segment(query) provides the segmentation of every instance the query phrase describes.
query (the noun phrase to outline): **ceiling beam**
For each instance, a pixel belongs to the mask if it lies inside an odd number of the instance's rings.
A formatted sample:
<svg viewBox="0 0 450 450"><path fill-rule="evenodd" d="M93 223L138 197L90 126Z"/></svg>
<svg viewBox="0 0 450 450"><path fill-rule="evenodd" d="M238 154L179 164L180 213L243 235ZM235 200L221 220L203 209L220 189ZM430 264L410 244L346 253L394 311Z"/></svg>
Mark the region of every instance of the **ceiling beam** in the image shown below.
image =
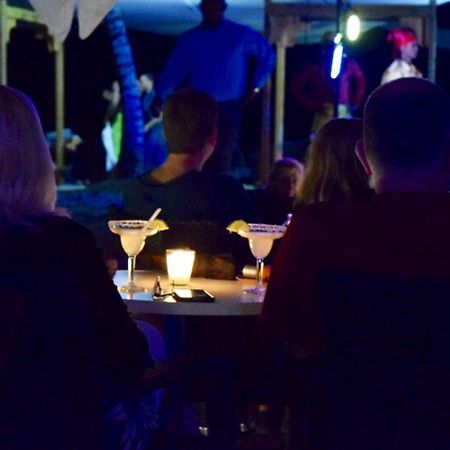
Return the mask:
<svg viewBox="0 0 450 450"><path fill-rule="evenodd" d="M386 21L398 19L398 17L429 17L431 8L427 5L417 6L407 5L375 5L361 4L357 5L353 4L351 8L363 15L365 20L382 21ZM303 21L318 20L335 20L336 16L336 4L307 4L303 3L291 4L273 3L269 2L266 6L266 12L269 16L286 15L295 15L300 17Z"/></svg>

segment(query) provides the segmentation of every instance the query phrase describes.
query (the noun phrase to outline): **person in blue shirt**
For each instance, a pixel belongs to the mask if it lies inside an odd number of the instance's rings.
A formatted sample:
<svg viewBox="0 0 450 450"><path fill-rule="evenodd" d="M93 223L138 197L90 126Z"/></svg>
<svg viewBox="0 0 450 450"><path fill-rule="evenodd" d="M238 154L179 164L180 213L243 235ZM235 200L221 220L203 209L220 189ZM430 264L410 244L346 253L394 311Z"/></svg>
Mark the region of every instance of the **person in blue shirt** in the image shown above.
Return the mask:
<svg viewBox="0 0 450 450"><path fill-rule="evenodd" d="M250 28L225 19L223 15L227 5L225 0L202 0L200 4L203 20L201 24L183 34L162 73L156 87L156 95L152 109L158 110L167 97L181 86L186 86L209 93L218 103L219 113L218 134L218 145L213 155L205 166L205 170L214 173L228 173L237 149L242 108L250 103L267 81L275 65L274 49L261 34Z"/></svg>
<svg viewBox="0 0 450 450"><path fill-rule="evenodd" d="M144 73L139 76L138 82L141 93L141 99L145 123L144 130L144 143L145 147L144 158L145 169L150 170L163 164L167 157L168 151L162 128L162 121L161 117L154 117L151 110L151 104L155 96L154 83L154 77L152 73Z"/></svg>

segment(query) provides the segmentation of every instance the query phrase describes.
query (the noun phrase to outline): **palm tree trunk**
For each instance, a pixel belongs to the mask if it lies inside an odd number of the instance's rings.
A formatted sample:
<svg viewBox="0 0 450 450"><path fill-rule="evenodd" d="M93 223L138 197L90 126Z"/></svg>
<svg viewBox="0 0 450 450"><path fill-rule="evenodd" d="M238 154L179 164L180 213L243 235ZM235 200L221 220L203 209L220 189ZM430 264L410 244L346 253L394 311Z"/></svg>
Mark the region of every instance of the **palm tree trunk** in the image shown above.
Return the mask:
<svg viewBox="0 0 450 450"><path fill-rule="evenodd" d="M106 26L111 39L112 47L115 57L121 90L123 114L124 114L124 131L121 154L114 175L118 177L133 177L144 171L144 121L139 89L138 88L136 72L131 48L129 44L127 32L119 7L115 7L106 15L105 20Z"/></svg>

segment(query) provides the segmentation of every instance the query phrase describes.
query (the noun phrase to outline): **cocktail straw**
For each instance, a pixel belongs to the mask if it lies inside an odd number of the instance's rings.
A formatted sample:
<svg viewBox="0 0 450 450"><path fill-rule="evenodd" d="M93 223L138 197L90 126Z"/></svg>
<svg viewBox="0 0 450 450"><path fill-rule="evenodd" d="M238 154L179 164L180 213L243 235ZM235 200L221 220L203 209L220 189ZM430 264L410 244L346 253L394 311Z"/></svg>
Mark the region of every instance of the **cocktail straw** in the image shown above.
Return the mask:
<svg viewBox="0 0 450 450"><path fill-rule="evenodd" d="M157 208L152 215L148 220L144 227L143 227L142 231L145 231L151 224L154 221L161 211L161 208Z"/></svg>

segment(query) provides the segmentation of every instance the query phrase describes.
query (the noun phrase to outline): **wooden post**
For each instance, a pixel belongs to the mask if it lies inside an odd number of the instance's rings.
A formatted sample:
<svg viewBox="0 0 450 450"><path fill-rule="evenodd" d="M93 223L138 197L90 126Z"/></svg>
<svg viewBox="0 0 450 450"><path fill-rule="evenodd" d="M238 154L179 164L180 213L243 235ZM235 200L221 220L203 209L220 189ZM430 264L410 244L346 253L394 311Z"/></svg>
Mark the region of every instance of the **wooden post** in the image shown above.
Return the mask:
<svg viewBox="0 0 450 450"><path fill-rule="evenodd" d="M262 106L261 129L261 139L257 171L257 182L264 185L267 181L270 173L272 162L271 140L272 134L272 106L271 102L272 94L272 80L271 77L261 91L262 97ZM270 29L268 17L266 13L269 0L265 0L265 35L267 39L269 36Z"/></svg>
<svg viewBox="0 0 450 450"><path fill-rule="evenodd" d="M272 164L271 139L271 127L272 123L271 106L272 81L270 78L262 91L262 110L261 133L261 145L259 154L257 179L261 184L265 184L267 182L270 172Z"/></svg>
<svg viewBox="0 0 450 450"><path fill-rule="evenodd" d="M9 30L7 12L8 6L6 0L0 0L0 84L5 85L7 84L7 51L9 36Z"/></svg>
<svg viewBox="0 0 450 450"><path fill-rule="evenodd" d="M277 48L276 71L275 98L274 138L273 157L273 162L283 158L284 148L284 127L285 93L286 65L286 48L294 46L300 32L305 29L305 25L301 20L298 14L287 14L277 15L271 7L276 6L269 0L265 9L270 8L269 12L271 19L271 41L276 43Z"/></svg>
<svg viewBox="0 0 450 450"><path fill-rule="evenodd" d="M56 152L56 164L58 169L64 168L64 45L50 36L50 50L55 53L55 110ZM42 23L35 12L22 8L8 6L7 0L0 0L0 84L6 85L8 81L7 78L7 52L10 33L11 29L16 26L17 21L22 21L30 23Z"/></svg>
<svg viewBox="0 0 450 450"><path fill-rule="evenodd" d="M431 81L435 82L436 76L436 65L437 43L437 7L436 0L430 0L430 13L429 17L427 21L428 41L428 77Z"/></svg>
<svg viewBox="0 0 450 450"><path fill-rule="evenodd" d="M64 88L64 44L52 37L52 49L55 54L55 122L56 142L55 146L56 154L56 165L58 170L61 171L64 167Z"/></svg>
<svg viewBox="0 0 450 450"><path fill-rule="evenodd" d="M276 76L275 99L275 132L273 156L273 160L276 161L283 157L284 129L284 114L285 92L285 73L286 51L285 47L283 45L277 44L277 57Z"/></svg>
<svg viewBox="0 0 450 450"><path fill-rule="evenodd" d="M18 21L34 24L44 24L38 17L36 13L26 8L17 7L8 5L7 0L0 0L0 84L6 85L8 81L7 73L8 75L8 45L11 30L16 26Z"/></svg>

